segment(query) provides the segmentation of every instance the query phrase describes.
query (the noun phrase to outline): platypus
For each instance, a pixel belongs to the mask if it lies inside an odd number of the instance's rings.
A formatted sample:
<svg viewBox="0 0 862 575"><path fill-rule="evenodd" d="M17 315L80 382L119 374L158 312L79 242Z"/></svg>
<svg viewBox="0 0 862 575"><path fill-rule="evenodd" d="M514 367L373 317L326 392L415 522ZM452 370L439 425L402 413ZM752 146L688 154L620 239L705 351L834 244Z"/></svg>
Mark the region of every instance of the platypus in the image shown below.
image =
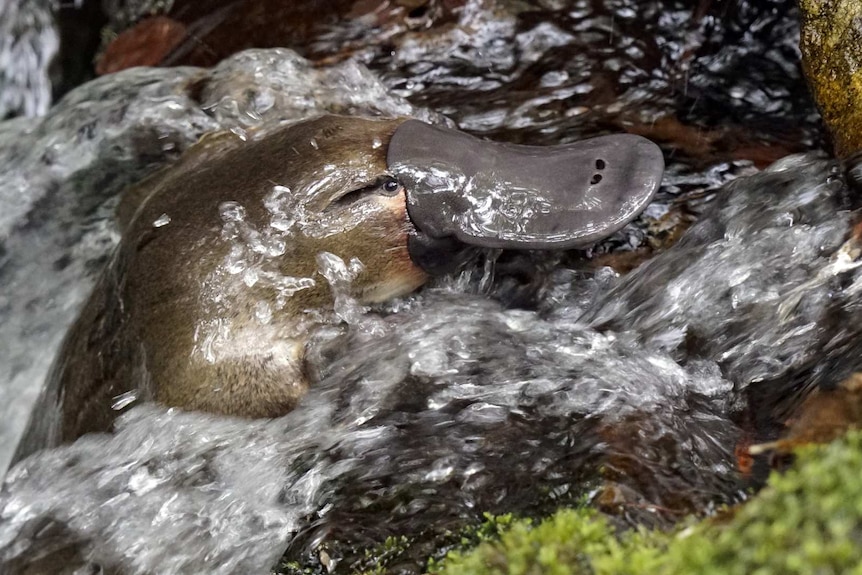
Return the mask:
<svg viewBox="0 0 862 575"><path fill-rule="evenodd" d="M67 335L49 382L16 455L16 460L36 449L72 440L89 431L106 431L126 403L148 399L184 409L248 417L276 417L293 409L310 384L303 361L308 336L333 309L333 286L366 305L406 294L422 286L431 272L439 273L464 245L516 248L566 248L592 242L617 230L643 210L658 187L663 167L660 150L638 136L612 136L549 149L493 143L410 119L372 119L324 116L241 137L228 132L206 136L177 162L127 191L118 211L123 238L83 310Z"/></svg>

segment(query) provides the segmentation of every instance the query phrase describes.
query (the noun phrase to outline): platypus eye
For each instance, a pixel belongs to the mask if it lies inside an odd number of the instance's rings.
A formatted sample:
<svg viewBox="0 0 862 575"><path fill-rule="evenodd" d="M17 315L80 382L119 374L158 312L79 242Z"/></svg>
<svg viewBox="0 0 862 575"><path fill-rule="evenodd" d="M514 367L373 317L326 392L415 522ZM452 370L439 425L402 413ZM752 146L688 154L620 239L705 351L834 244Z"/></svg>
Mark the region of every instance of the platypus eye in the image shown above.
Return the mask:
<svg viewBox="0 0 862 575"><path fill-rule="evenodd" d="M372 183L357 189L349 191L332 202L326 209L335 209L346 206L360 200L365 197L372 195L394 196L402 190L402 186L398 180L392 176L386 175L378 178Z"/></svg>
<svg viewBox="0 0 862 575"><path fill-rule="evenodd" d="M390 196L395 195L399 191L400 185L396 179L392 177L387 176L382 179L380 186L383 193Z"/></svg>

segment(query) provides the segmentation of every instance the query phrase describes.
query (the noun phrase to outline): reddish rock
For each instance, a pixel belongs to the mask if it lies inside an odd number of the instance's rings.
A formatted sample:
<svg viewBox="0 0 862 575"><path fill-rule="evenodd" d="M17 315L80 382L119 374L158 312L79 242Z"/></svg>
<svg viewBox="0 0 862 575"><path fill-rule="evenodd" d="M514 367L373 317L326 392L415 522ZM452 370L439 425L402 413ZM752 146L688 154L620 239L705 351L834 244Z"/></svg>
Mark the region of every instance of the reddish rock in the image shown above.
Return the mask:
<svg viewBox="0 0 862 575"><path fill-rule="evenodd" d="M170 66L178 65L213 66L226 57L245 49L283 47L293 49L305 57L320 63L332 63L365 48L379 45L381 41L416 28L425 28L453 18L452 12L463 6L464 0L317 0L313 2L285 2L281 0L213 0L204 3L192 0L176 0L167 16L185 26L186 32L174 49L163 55L160 64Z"/></svg>
<svg viewBox="0 0 862 575"><path fill-rule="evenodd" d="M749 454L756 455L772 451L774 457L791 454L795 448L812 443L827 443L841 437L849 430L862 428L862 373L857 372L845 380L834 390L817 390L810 394L787 422L787 430L783 437L776 441L751 446L748 450Z"/></svg>
<svg viewBox="0 0 862 575"><path fill-rule="evenodd" d="M186 28L183 24L164 16L155 16L143 20L131 28L121 33L115 40L110 43L96 64L96 72L100 75L112 73L125 69L137 66L155 66L161 63L183 40L186 36Z"/></svg>
<svg viewBox="0 0 862 575"><path fill-rule="evenodd" d="M758 168L763 169L775 161L791 153L804 151L804 147L798 134L788 138L785 142L768 142L744 129L737 127L727 127L708 129L687 124L672 116L664 116L649 124L633 122L620 126L625 130L662 143L706 165L720 161L749 160Z"/></svg>

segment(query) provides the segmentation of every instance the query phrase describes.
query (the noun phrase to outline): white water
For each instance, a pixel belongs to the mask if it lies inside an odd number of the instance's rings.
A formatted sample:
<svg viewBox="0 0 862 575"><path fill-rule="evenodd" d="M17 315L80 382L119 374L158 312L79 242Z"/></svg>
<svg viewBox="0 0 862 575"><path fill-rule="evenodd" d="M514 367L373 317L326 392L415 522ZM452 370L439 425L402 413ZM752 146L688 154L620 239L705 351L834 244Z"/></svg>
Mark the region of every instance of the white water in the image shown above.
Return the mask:
<svg viewBox="0 0 862 575"><path fill-rule="evenodd" d="M30 0L23 2L4 0L0 4L0 119L18 116L34 117L45 114L51 104L51 81L49 68L59 48L59 39L53 18L54 1L50 0Z"/></svg>

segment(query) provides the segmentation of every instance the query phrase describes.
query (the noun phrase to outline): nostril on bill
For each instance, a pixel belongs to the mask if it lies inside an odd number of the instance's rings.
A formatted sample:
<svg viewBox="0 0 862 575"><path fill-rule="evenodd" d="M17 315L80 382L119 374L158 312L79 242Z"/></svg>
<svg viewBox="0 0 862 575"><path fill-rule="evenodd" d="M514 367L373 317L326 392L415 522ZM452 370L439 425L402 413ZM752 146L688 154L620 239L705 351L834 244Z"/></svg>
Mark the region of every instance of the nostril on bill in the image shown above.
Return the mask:
<svg viewBox="0 0 862 575"><path fill-rule="evenodd" d="M595 166L596 170L600 171L604 170L606 166L606 162L602 159L598 158L595 162ZM593 175L590 181L590 185L595 185L602 181L602 175L597 173Z"/></svg>

